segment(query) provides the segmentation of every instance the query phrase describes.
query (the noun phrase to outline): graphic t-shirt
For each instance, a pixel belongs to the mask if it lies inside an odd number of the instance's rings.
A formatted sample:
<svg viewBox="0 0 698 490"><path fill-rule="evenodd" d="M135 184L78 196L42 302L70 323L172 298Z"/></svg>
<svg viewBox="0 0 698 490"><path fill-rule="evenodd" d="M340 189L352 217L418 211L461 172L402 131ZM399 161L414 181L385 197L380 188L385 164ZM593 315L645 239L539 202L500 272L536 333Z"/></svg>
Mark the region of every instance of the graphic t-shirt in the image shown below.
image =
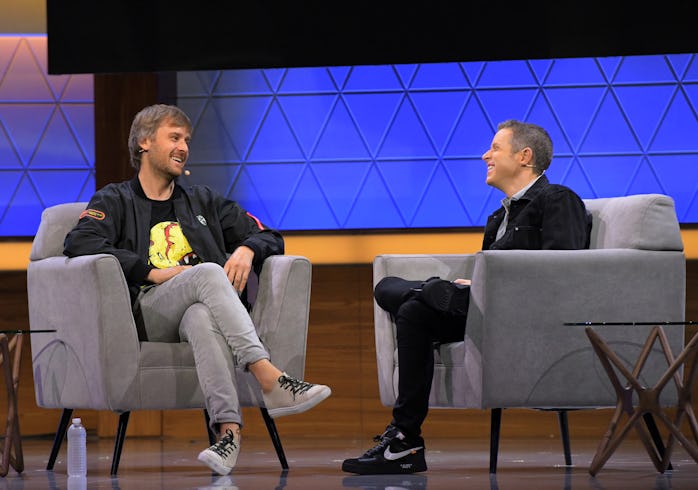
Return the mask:
<svg viewBox="0 0 698 490"><path fill-rule="evenodd" d="M201 262L199 258L192 249L177 220L172 199L165 201L152 201L149 255L149 264L157 268L165 268L180 265L195 265Z"/></svg>

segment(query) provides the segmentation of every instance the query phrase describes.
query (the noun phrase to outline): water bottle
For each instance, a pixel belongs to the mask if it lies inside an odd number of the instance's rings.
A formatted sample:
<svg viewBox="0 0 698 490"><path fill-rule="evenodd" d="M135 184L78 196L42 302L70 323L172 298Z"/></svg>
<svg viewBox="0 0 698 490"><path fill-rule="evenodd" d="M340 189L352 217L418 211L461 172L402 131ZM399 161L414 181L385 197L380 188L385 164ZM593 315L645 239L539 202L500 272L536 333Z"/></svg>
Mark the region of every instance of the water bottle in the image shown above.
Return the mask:
<svg viewBox="0 0 698 490"><path fill-rule="evenodd" d="M87 471L86 450L86 431L79 418L74 418L71 425L68 430L68 446L67 469L69 477L77 477L86 476Z"/></svg>

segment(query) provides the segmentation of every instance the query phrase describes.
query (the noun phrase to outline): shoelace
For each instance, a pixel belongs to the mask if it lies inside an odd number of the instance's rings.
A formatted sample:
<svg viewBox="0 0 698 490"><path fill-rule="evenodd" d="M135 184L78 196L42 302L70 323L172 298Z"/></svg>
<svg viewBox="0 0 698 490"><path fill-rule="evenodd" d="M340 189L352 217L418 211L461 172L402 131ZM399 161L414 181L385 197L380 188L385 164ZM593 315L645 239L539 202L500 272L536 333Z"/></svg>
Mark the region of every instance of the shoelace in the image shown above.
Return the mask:
<svg viewBox="0 0 698 490"><path fill-rule="evenodd" d="M388 435L388 429L383 434L377 435L373 437L373 441L378 443L372 448L365 452L365 457L371 457L379 453L384 453L385 449L392 441L393 437Z"/></svg>
<svg viewBox="0 0 698 490"><path fill-rule="evenodd" d="M237 447L237 445L234 441L234 434L230 429L226 429L226 435L217 443L213 446L211 448L214 452L221 456L226 457L234 451Z"/></svg>
<svg viewBox="0 0 698 490"><path fill-rule="evenodd" d="M278 380L282 389L289 390L293 394L295 399L296 395L302 394L310 389L314 385L311 383L305 382L292 377L281 375Z"/></svg>

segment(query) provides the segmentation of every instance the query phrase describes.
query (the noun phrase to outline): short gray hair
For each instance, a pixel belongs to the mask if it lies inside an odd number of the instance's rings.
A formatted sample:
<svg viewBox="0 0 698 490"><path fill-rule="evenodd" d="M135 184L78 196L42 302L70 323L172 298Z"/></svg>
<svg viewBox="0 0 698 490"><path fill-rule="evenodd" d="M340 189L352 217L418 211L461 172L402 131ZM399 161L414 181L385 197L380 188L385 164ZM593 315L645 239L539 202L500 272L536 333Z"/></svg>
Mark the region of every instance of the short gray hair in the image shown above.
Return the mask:
<svg viewBox="0 0 698 490"><path fill-rule="evenodd" d="M497 128L498 130L505 129L511 129L512 133L512 137L511 142L514 153L528 147L532 149L532 161L533 169L536 174L541 175L551 164L553 153L553 143L547 131L542 127L532 123L523 122L515 120L507 120L500 123Z"/></svg>

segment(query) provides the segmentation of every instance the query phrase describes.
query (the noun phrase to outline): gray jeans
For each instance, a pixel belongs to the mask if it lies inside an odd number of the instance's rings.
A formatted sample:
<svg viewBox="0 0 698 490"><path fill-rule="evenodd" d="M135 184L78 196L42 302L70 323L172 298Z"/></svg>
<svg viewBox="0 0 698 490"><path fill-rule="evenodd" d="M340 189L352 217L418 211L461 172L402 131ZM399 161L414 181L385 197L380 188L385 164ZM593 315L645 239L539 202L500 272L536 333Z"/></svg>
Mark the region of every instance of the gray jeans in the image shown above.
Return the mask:
<svg viewBox="0 0 698 490"><path fill-rule="evenodd" d="M250 363L269 358L269 353L263 347L248 313L221 266L213 263L203 263L188 269L162 284L144 289L138 298L146 333L149 341L164 342L188 342L192 347L197 373L213 429L218 423L233 422L242 425L235 371L236 365L247 367Z"/></svg>

